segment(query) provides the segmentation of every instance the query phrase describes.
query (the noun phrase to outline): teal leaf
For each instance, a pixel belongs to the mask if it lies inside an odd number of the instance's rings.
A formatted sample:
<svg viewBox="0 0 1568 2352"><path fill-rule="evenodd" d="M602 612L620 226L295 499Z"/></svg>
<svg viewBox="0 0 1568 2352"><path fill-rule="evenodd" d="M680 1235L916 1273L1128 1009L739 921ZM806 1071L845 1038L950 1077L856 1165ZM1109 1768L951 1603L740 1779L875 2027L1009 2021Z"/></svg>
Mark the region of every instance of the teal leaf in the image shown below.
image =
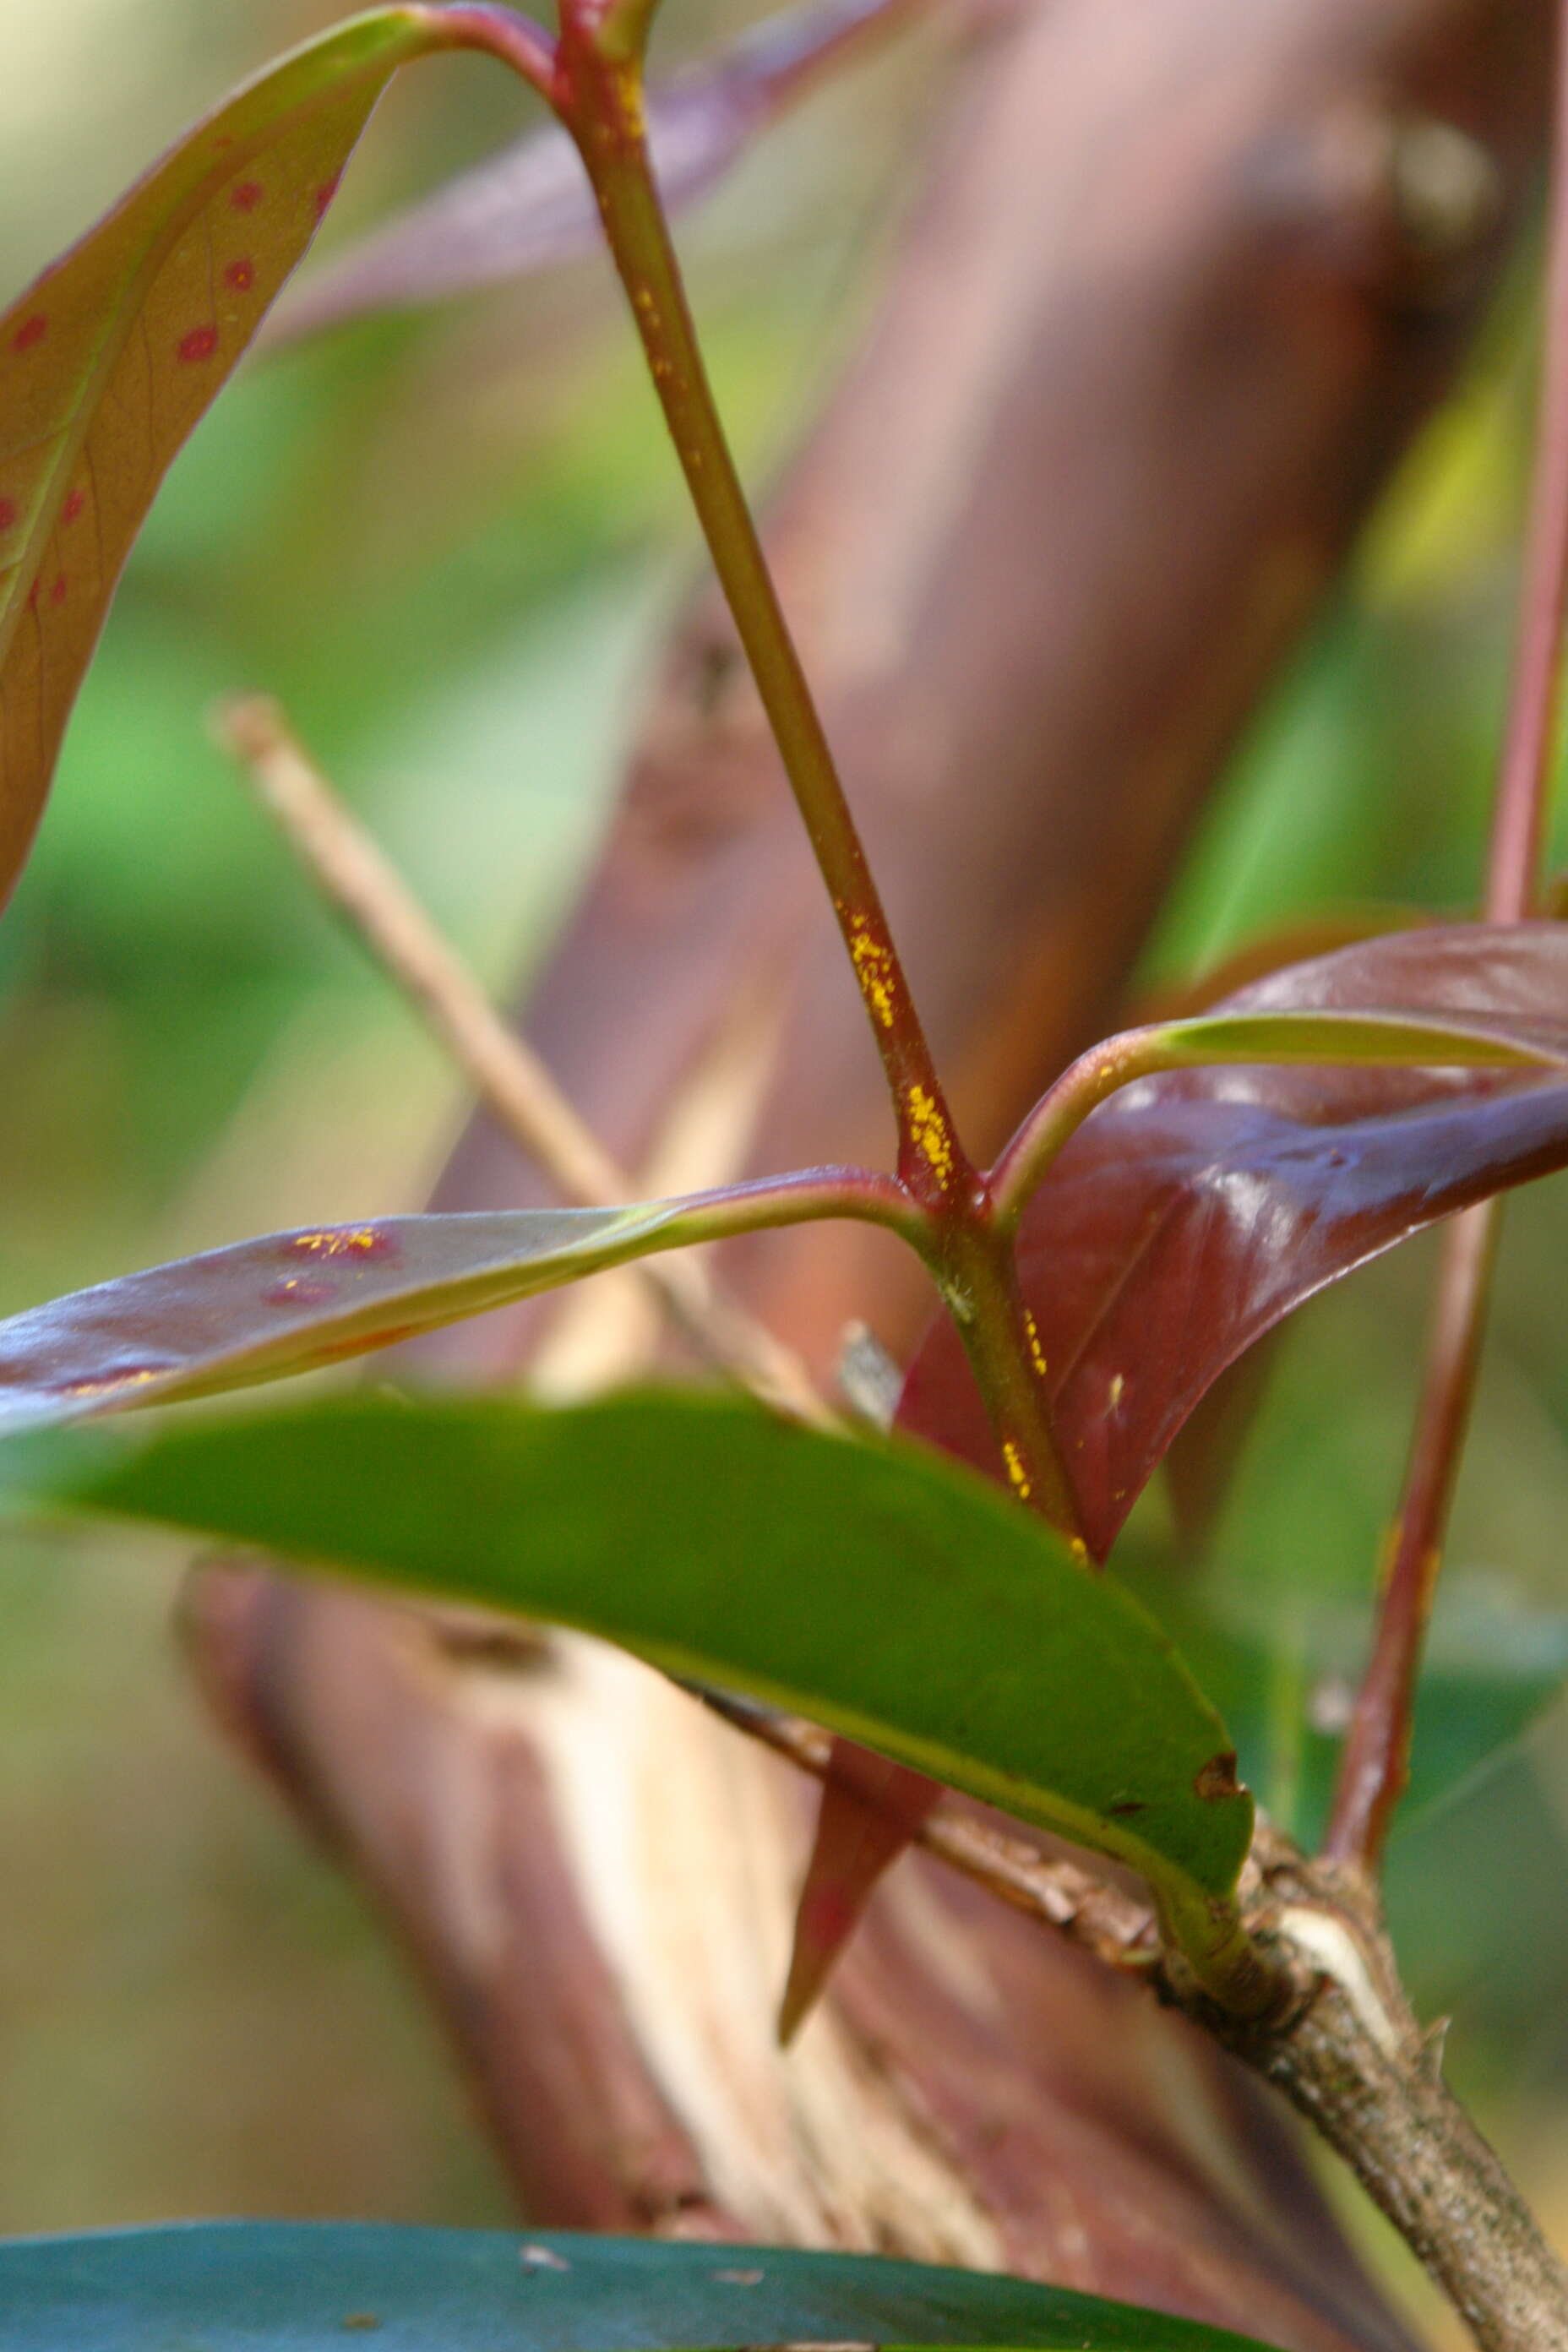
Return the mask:
<svg viewBox="0 0 1568 2352"><path fill-rule="evenodd" d="M385 2352L644 2352L806 2342L1037 2347L1037 2352L1265 2352L1231 2333L1024 2281L876 2258L715 2245L356 2224L207 2223L0 2243L0 2298L7 2352L341 2352L357 2342Z"/></svg>

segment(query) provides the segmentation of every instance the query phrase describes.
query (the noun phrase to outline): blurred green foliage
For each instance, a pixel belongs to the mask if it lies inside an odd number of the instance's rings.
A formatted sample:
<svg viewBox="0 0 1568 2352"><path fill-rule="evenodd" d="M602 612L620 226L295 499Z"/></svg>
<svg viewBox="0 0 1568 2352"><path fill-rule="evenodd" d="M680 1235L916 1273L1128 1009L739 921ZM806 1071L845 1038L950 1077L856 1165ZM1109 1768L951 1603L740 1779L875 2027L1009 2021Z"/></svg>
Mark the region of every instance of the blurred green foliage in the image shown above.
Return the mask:
<svg viewBox="0 0 1568 2352"><path fill-rule="evenodd" d="M0 1310L251 1229L414 1206L462 1115L458 1089L310 897L203 730L203 707L228 689L271 690L480 969L507 987L541 954L592 849L656 618L691 549L672 469L601 268L586 264L445 315L385 324L253 368L202 429L153 513L74 724L35 863L0 933L0 1078L14 1146L0 1174ZM216 1748L166 1638L174 1557L86 1556L39 1538L6 1564L0 1638L0 2230L237 2209L485 2220L503 2205L410 1993L358 1905ZM1477 366L1406 467L1334 605L1237 755L1149 950L1149 976L1193 969L1259 929L1363 897L1460 909L1475 898L1505 678L1533 364L1531 273L1521 264ZM1243 1760L1278 1790L1306 1706L1332 1714L1321 1658L1353 1644L1404 1449L1431 1258L1413 1248L1306 1312L1286 1347L1206 1574L1235 1612L1279 1635L1281 1704ZM1457 2015L1453 2065L1515 2147L1547 2146L1568 2091L1568 1739L1551 1719L1508 1761L1398 1841L1394 1916L1422 2000ZM67 11L5 10L0 281L18 286L233 76L335 13L315 0L258 0L238 12L185 0L79 0ZM901 115L898 61L858 79L855 141L832 92L773 141L685 236L721 392L753 476L783 445L853 311L851 268ZM1453 1647L1481 1609L1495 1640L1530 1644L1530 1611L1563 1622L1556 1535L1568 1502L1568 1359L1559 1304L1568 1195L1558 1181L1510 1207L1496 1328L1453 1543ZM518 121L516 97L474 65L442 64L394 92L346 188L336 236L496 143ZM711 16L692 8L669 38L697 47ZM1154 1505L1138 1540L1169 1551Z"/></svg>

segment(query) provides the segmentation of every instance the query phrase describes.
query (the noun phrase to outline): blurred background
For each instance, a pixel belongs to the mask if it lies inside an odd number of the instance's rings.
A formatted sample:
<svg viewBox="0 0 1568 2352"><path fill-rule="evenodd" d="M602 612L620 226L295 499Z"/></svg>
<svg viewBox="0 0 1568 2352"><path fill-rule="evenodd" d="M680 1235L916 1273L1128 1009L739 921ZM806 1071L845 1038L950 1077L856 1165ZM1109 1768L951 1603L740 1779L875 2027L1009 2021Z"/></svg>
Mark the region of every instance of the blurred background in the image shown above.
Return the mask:
<svg viewBox="0 0 1568 2352"><path fill-rule="evenodd" d="M416 1207L465 1116L462 1089L313 898L204 730L215 697L257 687L279 695L324 764L495 988L510 993L545 949L593 853L658 626L695 566L692 530L602 262L592 259L415 320L384 320L253 365L197 435L153 510L79 710L35 861L0 933L0 1080L11 1147L0 1170L0 1311L250 1231ZM370 1916L212 1733L182 1670L173 1617L181 1561L159 1547L37 1537L6 1542L0 1609L0 2231L47 2230L183 2213L356 2214L481 2222L508 2217L503 2194L409 1980ZM1535 356L1531 252L1523 253L1461 391L1413 453L1331 610L1237 755L1148 951L1150 984L1191 973L1264 929L1363 898L1462 910L1474 898L1502 702ZM1492 1349L1456 1525L1413 1815L1393 1859L1394 1925L1420 2005L1455 2018L1448 2061L1562 2232L1568 2216L1568 1733L1548 1703L1568 1661L1559 1551L1568 1507L1568 1345L1558 1328L1568 1192L1560 1179L1512 1205ZM1300 1318L1247 1448L1189 1637L1241 1739L1247 1775L1285 1818L1310 1822L1404 1449L1431 1250L1414 1246ZM752 479L764 479L853 331L942 50L921 32L850 72L773 132L682 233L720 392ZM333 16L314 0L83 0L47 12L0 0L0 295L12 294L230 80ZM338 242L513 133L520 105L500 77L453 61L414 75L383 106L332 218ZM665 52L697 51L738 19L708 0L671 0ZM1161 1606L1162 1505L1135 1521L1126 1564Z"/></svg>

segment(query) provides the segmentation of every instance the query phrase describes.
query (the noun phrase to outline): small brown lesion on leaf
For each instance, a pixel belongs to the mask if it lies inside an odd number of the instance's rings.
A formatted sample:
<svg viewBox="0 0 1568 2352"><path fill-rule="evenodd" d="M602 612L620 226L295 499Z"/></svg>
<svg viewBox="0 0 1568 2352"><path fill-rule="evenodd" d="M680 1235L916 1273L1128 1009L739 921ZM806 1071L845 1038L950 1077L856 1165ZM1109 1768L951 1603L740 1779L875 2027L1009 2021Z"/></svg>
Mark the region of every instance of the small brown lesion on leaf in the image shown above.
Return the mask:
<svg viewBox="0 0 1568 2352"><path fill-rule="evenodd" d="M1235 1750L1219 1752L1200 1768L1194 1780L1194 1792L1203 1800L1216 1801L1236 1797L1241 1792L1237 1774L1237 1759Z"/></svg>

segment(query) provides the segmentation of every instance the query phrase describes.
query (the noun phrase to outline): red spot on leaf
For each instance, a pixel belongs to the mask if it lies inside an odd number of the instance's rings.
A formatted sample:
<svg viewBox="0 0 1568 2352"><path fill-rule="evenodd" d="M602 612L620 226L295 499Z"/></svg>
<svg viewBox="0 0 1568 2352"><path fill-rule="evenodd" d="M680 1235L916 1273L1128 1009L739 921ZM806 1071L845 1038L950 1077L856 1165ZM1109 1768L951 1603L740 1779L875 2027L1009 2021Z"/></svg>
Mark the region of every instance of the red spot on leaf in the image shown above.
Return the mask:
<svg viewBox="0 0 1568 2352"><path fill-rule="evenodd" d="M211 358L217 349L218 334L216 325L205 324L192 330L183 338L178 346L178 357L183 363L189 364L204 362Z"/></svg>
<svg viewBox="0 0 1568 2352"><path fill-rule="evenodd" d="M0 498L0 531L6 531L14 527L18 519L18 510L14 501L5 498Z"/></svg>
<svg viewBox="0 0 1568 2352"><path fill-rule="evenodd" d="M241 257L229 264L224 274L226 282L230 288L244 291L253 285L255 273L253 262L247 257Z"/></svg>
<svg viewBox="0 0 1568 2352"><path fill-rule="evenodd" d="M55 577L50 589L50 602L57 607L62 605L67 598L68 587L68 577L63 572Z"/></svg>
<svg viewBox="0 0 1568 2352"><path fill-rule="evenodd" d="M231 207L237 212L247 215L255 211L264 199L264 191L259 184L252 181L246 181L238 184L231 190L229 201Z"/></svg>
<svg viewBox="0 0 1568 2352"><path fill-rule="evenodd" d="M272 1285L263 1295L265 1303L287 1306L313 1307L326 1303L335 1296L335 1285L298 1276L281 1280Z"/></svg>
<svg viewBox="0 0 1568 2352"><path fill-rule="evenodd" d="M334 198L340 184L339 178L335 176L319 186L316 192L315 202L316 215L319 220L324 215Z"/></svg>
<svg viewBox="0 0 1568 2352"><path fill-rule="evenodd" d="M48 331L48 321L44 313L35 313L23 322L13 338L14 348L20 352L34 347L44 340Z"/></svg>
<svg viewBox="0 0 1568 2352"><path fill-rule="evenodd" d="M86 493L79 488L72 490L68 497L63 510L63 520L68 525L79 519L86 505Z"/></svg>

